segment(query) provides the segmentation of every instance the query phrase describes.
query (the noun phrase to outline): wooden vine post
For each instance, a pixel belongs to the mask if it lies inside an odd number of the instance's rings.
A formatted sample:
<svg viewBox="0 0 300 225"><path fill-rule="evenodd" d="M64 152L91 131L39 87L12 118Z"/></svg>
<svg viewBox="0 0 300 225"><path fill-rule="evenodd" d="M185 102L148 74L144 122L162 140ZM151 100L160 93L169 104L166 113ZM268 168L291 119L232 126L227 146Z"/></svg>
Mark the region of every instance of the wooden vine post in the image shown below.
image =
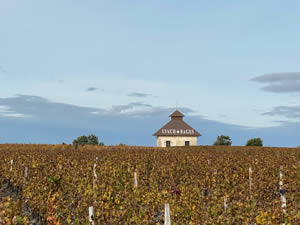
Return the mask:
<svg viewBox="0 0 300 225"><path fill-rule="evenodd" d="M211 163L210 159L207 160L209 166Z"/></svg>
<svg viewBox="0 0 300 225"><path fill-rule="evenodd" d="M250 166L249 171L249 188L251 195L252 198L252 169Z"/></svg>
<svg viewBox="0 0 300 225"><path fill-rule="evenodd" d="M95 193L97 178L98 178L97 175L96 170L98 158L97 156L94 164L93 167L93 177L94 175L93 184L94 194L93 198L94 196L94 202L95 200L94 204L95 204L96 200L96 191ZM96 224L94 222L94 208L95 207L91 206L89 208L89 221L91 225L92 225Z"/></svg>
<svg viewBox="0 0 300 225"><path fill-rule="evenodd" d="M13 160L10 160L10 171L12 171L13 167Z"/></svg>
<svg viewBox="0 0 300 225"><path fill-rule="evenodd" d="M92 225L96 224L94 222L94 209L92 205L90 208L89 206L89 221L91 225Z"/></svg>
<svg viewBox="0 0 300 225"><path fill-rule="evenodd" d="M96 157L96 161L93 166L93 173L94 177L93 184L93 188L95 189L97 178L96 168L97 164L98 157Z"/></svg>
<svg viewBox="0 0 300 225"><path fill-rule="evenodd" d="M227 211L228 206L227 201L227 197L225 195L224 200L224 208L225 214Z"/></svg>
<svg viewBox="0 0 300 225"><path fill-rule="evenodd" d="M169 204L165 204L165 208L164 221L164 225L171 225L170 210Z"/></svg>
<svg viewBox="0 0 300 225"><path fill-rule="evenodd" d="M134 172L134 188L136 189L138 185L137 178L137 174L138 173Z"/></svg>
<svg viewBox="0 0 300 225"><path fill-rule="evenodd" d="M280 191L281 201L282 205L281 203L282 210L285 215L286 211L286 204L287 206L286 202L285 191L282 186L283 186L283 174L282 172L283 168L284 167L280 166L280 176L279 187Z"/></svg>
<svg viewBox="0 0 300 225"><path fill-rule="evenodd" d="M26 182L28 175L28 167L25 167L24 172L24 184Z"/></svg>

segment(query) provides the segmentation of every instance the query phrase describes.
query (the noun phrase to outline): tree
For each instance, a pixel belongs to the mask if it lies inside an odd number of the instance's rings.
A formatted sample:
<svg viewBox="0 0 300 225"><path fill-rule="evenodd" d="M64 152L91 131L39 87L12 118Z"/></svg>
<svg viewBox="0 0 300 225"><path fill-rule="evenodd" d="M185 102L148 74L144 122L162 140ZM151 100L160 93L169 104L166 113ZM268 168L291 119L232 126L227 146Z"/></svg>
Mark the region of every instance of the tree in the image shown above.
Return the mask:
<svg viewBox="0 0 300 225"><path fill-rule="evenodd" d="M88 144L88 138L85 136L81 136L77 138L78 139L73 140L73 144L82 145Z"/></svg>
<svg viewBox="0 0 300 225"><path fill-rule="evenodd" d="M81 136L74 140L73 139L73 144L74 146L83 145L102 145L103 147L104 143L102 142L99 143L98 137L96 135L92 134L88 135L90 136Z"/></svg>
<svg viewBox="0 0 300 225"><path fill-rule="evenodd" d="M261 138L251 138L253 139L249 139L246 144L246 146L263 146L263 142Z"/></svg>
<svg viewBox="0 0 300 225"><path fill-rule="evenodd" d="M88 141L88 144L94 145L98 145L99 144L98 137L96 135L92 134L87 137Z"/></svg>
<svg viewBox="0 0 300 225"><path fill-rule="evenodd" d="M217 139L213 144L214 145L222 145L231 146L232 142L229 136L228 136L220 135L222 136L218 136Z"/></svg>

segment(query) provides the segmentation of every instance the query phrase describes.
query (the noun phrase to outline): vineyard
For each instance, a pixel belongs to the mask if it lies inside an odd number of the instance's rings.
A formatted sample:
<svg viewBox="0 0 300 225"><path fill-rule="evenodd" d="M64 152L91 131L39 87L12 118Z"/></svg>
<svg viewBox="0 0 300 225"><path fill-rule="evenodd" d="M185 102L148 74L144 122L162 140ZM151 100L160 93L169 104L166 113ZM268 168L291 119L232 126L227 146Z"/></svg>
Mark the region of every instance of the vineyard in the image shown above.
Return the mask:
<svg viewBox="0 0 300 225"><path fill-rule="evenodd" d="M76 225L83 224L145 224L165 224L165 204L169 204L171 224L185 225L208 224L252 224L286 224L300 225L300 148L232 147L211 146L172 148L130 147L81 146L77 149L68 145L0 145L0 224L72 224Z"/></svg>

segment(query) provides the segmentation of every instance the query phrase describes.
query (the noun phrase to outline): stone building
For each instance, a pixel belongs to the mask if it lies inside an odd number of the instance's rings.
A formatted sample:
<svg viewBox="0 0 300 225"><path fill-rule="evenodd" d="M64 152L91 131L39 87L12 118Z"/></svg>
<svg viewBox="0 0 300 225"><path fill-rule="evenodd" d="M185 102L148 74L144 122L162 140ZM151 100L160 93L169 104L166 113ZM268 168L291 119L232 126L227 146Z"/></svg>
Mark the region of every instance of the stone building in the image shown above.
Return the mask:
<svg viewBox="0 0 300 225"><path fill-rule="evenodd" d="M175 112L170 115L171 119L169 122L156 132L152 135L157 137L157 146L160 147L183 146L193 146L197 145L197 138L202 135L199 133L185 122L183 119L184 115L180 112L177 109Z"/></svg>

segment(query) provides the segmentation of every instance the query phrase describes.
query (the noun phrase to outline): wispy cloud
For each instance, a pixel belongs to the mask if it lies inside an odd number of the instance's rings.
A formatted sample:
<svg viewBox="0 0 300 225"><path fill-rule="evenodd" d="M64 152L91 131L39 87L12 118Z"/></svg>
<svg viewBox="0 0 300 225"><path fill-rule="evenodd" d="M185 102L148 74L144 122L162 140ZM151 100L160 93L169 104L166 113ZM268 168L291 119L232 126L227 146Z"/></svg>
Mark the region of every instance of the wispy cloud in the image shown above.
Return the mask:
<svg viewBox="0 0 300 225"><path fill-rule="evenodd" d="M11 110L10 106L2 105L0 105L0 117L9 117L22 118L26 118L31 117L31 115L27 115L22 113L19 113L13 110Z"/></svg>
<svg viewBox="0 0 300 225"><path fill-rule="evenodd" d="M266 84L267 85L261 88L261 89L267 92L280 93L293 93L300 92L300 72L289 72L285 73L276 73L266 74L259 76L258 76L250 80L253 81Z"/></svg>
<svg viewBox="0 0 300 225"><path fill-rule="evenodd" d="M90 87L86 89L86 91L91 92L98 90L98 88L94 87Z"/></svg>
<svg viewBox="0 0 300 225"><path fill-rule="evenodd" d="M130 110L134 110L142 108L151 108L152 106L153 105L142 103L144 102L131 102L133 103L129 103L124 105L116 105L112 106L112 107L109 111L112 113L119 113L128 112Z"/></svg>
<svg viewBox="0 0 300 225"><path fill-rule="evenodd" d="M90 115L98 116L109 115L119 115L119 114L131 116L146 116L158 114L163 114L168 115L177 109L173 108L163 107L157 106L155 107L149 104L142 102L132 102L127 104L119 105L114 105L110 108L107 109L94 107L82 107L74 105L52 102L45 98L37 96L25 95L17 95L16 97L0 98L0 106L2 106L2 113L17 113L25 115L32 115L32 119L36 119L47 118L49 121L57 115L60 115L63 120L67 121L86 116L86 112ZM184 113L191 113L196 112L189 108L182 107L178 109ZM62 117L61 114L67 115Z"/></svg>
<svg viewBox="0 0 300 225"><path fill-rule="evenodd" d="M92 92L99 91L103 92L104 90L105 89L101 89L94 87L89 87L85 90L88 92Z"/></svg>
<svg viewBox="0 0 300 225"><path fill-rule="evenodd" d="M130 97L134 97L141 98L151 97L153 95L144 93L137 92L133 92L127 95Z"/></svg>
<svg viewBox="0 0 300 225"><path fill-rule="evenodd" d="M52 102L45 98L37 96L23 95L17 95L16 97L0 98L0 105L4 106L6 107L2 107L2 115L8 116L9 113L10 117L14 113L18 113L20 118L23 114L27 118L30 114L30 121L35 121L54 122L61 121L59 122L65 121L65 123L72 123L76 120L80 121L80 117L81 118L85 116L91 112L100 111L106 111L99 108L85 107L81 107L67 104Z"/></svg>
<svg viewBox="0 0 300 225"><path fill-rule="evenodd" d="M300 118L300 107L299 105L297 106L280 106L274 107L271 111L262 113L262 115L273 116L283 116L287 118L293 119L297 119Z"/></svg>

